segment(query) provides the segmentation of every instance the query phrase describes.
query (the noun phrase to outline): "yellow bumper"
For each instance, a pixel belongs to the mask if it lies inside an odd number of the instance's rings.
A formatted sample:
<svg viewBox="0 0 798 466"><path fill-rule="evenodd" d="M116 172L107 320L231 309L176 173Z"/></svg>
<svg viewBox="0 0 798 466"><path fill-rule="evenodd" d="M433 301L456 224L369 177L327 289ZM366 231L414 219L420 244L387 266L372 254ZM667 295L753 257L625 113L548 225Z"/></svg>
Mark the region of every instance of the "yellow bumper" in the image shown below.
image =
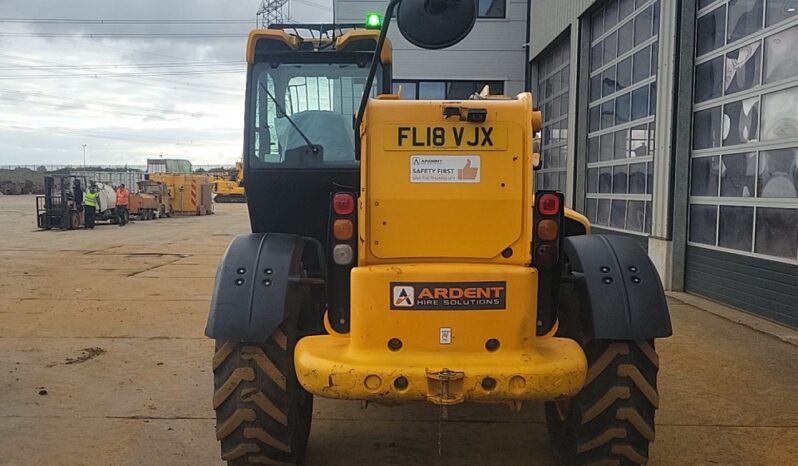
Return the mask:
<svg viewBox="0 0 798 466"><path fill-rule="evenodd" d="M584 354L579 346L572 340L557 338L538 339L533 348L522 351L509 351L502 349L492 353L470 353L446 354L430 351L353 350L350 346L350 339L346 336L327 335L307 337L298 342L295 353L295 368L299 381L305 389L316 395L328 398L396 402L415 400L427 400L437 404L454 404L467 401L492 403L531 400L551 400L576 394L584 384L587 366Z"/></svg>
<svg viewBox="0 0 798 466"><path fill-rule="evenodd" d="M299 381L309 391L322 397L393 402L409 400L426 400L440 404L453 404L466 401L485 402L507 402L527 400L550 400L575 394L582 388L586 375L586 359L579 345L572 340L535 336L537 285L537 271L529 267L486 264L403 264L357 267L351 273L351 333L305 337L298 342L295 352L295 368Z"/></svg>

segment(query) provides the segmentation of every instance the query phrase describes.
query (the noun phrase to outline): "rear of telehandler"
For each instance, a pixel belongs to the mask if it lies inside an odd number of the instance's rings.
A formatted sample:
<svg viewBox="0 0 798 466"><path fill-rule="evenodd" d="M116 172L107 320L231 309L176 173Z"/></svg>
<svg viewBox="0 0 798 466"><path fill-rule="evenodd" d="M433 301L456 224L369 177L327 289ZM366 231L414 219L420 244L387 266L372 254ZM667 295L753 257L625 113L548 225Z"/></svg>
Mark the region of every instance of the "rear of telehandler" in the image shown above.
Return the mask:
<svg viewBox="0 0 798 466"><path fill-rule="evenodd" d="M643 249L622 237L590 235L587 219L565 207L561 193L533 190L533 134L541 128L529 92L511 98L483 95L460 101L404 101L391 94L391 52L385 37L395 6L401 32L411 43L427 48L447 48L466 36L475 22L474 2L462 0L391 0L380 33L321 25L303 25L252 31L249 39L245 147L247 197L253 233L235 238L219 265L206 334L216 340L214 405L223 459L231 465L301 463L310 430L313 396L392 403L423 399L442 406L466 402L505 403L517 408L524 401L545 401L548 427L555 455L561 464L638 464L647 462L649 444L654 438L658 361L653 339L671 335L669 315L659 278ZM313 38L303 38L297 29L314 29Z"/></svg>

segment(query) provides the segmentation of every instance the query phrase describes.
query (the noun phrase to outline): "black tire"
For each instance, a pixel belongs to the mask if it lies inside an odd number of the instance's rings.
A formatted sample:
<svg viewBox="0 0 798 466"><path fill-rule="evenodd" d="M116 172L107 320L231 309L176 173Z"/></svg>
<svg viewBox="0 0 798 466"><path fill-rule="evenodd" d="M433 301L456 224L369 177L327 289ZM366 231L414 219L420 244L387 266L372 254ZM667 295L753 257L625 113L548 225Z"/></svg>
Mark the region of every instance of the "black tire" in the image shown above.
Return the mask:
<svg viewBox="0 0 798 466"><path fill-rule="evenodd" d="M596 340L585 336L578 315L578 306L574 306L575 294L564 286L558 335L572 338L580 343L588 359L588 373L585 386L575 397L562 401L546 403L546 416L549 435L554 454L560 465L618 465L622 466L644 464L648 462L649 444L655 438L655 412L658 406L657 375L659 363L653 340L631 341Z"/></svg>
<svg viewBox="0 0 798 466"><path fill-rule="evenodd" d="M217 341L215 354L213 359L214 391L213 403L217 419L216 434L221 443L221 456L229 466L242 466L254 464L295 465L302 461L309 436L312 413L313 397L299 385L294 371L293 350L296 343L296 328L290 321L285 321L265 343L258 344L223 341Z"/></svg>

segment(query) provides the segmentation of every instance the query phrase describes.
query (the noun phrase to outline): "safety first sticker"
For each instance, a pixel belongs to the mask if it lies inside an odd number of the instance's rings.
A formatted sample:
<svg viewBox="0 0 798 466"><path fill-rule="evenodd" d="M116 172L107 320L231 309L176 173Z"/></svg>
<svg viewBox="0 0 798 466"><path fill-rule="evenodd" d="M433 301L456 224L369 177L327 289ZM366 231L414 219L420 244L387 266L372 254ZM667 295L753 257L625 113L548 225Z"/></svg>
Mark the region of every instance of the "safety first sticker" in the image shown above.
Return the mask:
<svg viewBox="0 0 798 466"><path fill-rule="evenodd" d="M476 155L458 156L453 155L439 156L415 155L410 157L410 183L479 183L481 174L480 157Z"/></svg>
<svg viewBox="0 0 798 466"><path fill-rule="evenodd" d="M391 310L473 310L506 309L506 282L498 281L494 282L443 282L421 283L405 283L391 282L390 305Z"/></svg>

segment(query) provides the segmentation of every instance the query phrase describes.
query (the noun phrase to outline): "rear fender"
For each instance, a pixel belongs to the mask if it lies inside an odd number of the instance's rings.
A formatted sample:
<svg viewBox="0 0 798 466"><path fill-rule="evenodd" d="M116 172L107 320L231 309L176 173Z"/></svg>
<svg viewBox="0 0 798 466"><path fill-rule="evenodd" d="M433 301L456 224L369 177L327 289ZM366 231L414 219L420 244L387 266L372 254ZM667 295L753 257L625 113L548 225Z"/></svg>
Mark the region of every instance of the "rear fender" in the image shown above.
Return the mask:
<svg viewBox="0 0 798 466"><path fill-rule="evenodd" d="M657 271L645 251L631 239L612 235L583 235L564 238L564 253L569 261L580 305L581 318L587 334L598 339L637 340L671 336L672 331L667 302Z"/></svg>
<svg viewBox="0 0 798 466"><path fill-rule="evenodd" d="M309 289L323 287L325 280L318 278L306 278L303 272L303 257L307 253L318 253L320 246L312 239L287 234L259 233L238 236L232 241L218 266L205 335L215 339L245 341L263 341L271 335L288 315L297 316L307 310L303 297ZM323 262L317 258L311 262ZM323 291L316 295L323 296ZM319 317L318 326L322 323Z"/></svg>

